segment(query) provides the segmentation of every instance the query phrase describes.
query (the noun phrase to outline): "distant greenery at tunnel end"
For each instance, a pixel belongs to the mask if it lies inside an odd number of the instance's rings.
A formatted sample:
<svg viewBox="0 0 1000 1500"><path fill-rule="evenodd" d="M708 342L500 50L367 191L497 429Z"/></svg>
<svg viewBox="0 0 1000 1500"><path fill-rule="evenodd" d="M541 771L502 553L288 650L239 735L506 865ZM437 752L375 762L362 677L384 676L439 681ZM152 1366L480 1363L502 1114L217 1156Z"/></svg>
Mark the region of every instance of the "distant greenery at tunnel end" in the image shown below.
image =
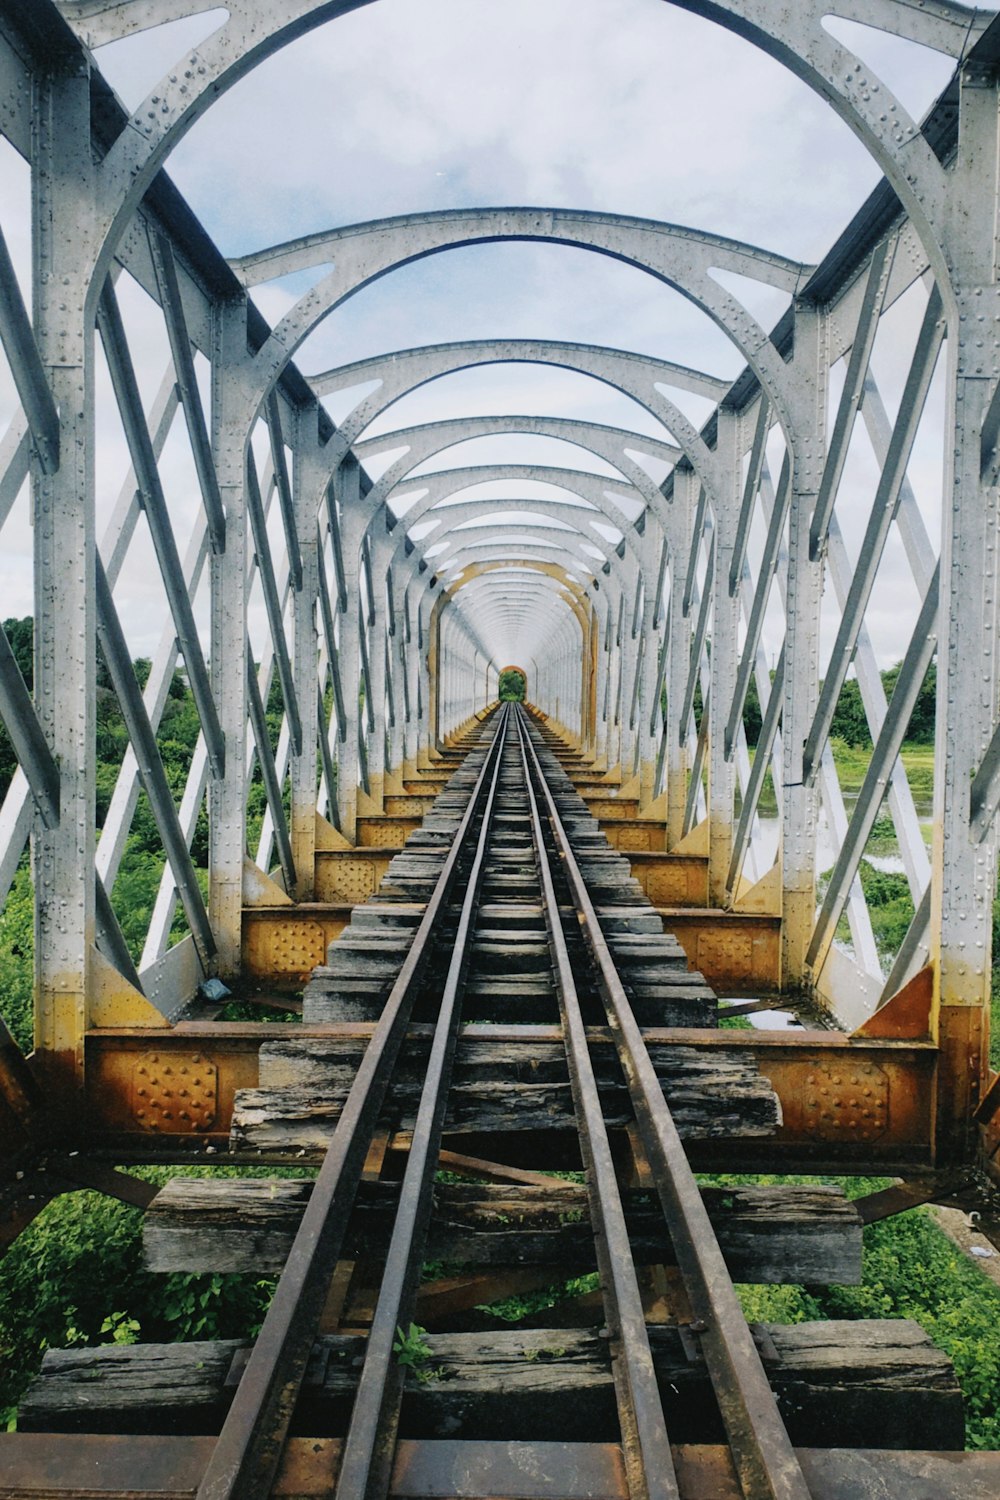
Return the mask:
<svg viewBox="0 0 1000 1500"><path fill-rule="evenodd" d="M513 668L508 668L500 673L498 685L498 697L501 702L511 701L522 702L526 700L526 679L522 672Z"/></svg>

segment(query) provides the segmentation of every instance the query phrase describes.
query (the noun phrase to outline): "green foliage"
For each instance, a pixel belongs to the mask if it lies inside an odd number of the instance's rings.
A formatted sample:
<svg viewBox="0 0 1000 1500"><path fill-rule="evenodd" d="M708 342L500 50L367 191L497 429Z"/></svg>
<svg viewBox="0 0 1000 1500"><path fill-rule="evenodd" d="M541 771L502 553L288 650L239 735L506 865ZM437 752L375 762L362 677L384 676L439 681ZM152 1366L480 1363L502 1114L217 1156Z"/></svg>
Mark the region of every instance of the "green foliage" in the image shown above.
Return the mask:
<svg viewBox="0 0 1000 1500"><path fill-rule="evenodd" d="M3 1018L22 1051L29 1052L33 1044L33 975L34 929L33 890L27 853L22 859L6 902L0 910L0 1006Z"/></svg>
<svg viewBox="0 0 1000 1500"><path fill-rule="evenodd" d="M878 871L864 859L859 866L860 880L868 905L877 946L883 956L894 957L901 945L914 915L914 907L905 875Z"/></svg>
<svg viewBox="0 0 1000 1500"><path fill-rule="evenodd" d="M759 738L763 722L762 712L755 674L751 673L744 702L743 715L743 722L748 745L755 746Z"/></svg>
<svg viewBox="0 0 1000 1500"><path fill-rule="evenodd" d="M853 748L871 749L872 741L857 679L849 678L843 683L832 722L831 733ZM933 745L936 701L936 665L932 662L919 692L906 736L909 742L920 745ZM897 684L901 662L881 673L882 682L887 698L891 698Z"/></svg>
<svg viewBox="0 0 1000 1500"><path fill-rule="evenodd" d="M831 724L831 736L852 749L871 751L872 741L858 681L853 677L844 681ZM933 746L936 696L936 666L932 662L919 693L907 734L907 740L914 745ZM748 744L753 745L758 739L762 722L762 715L755 675L751 674L743 712L743 718ZM901 663L881 673L883 685L887 698L891 698L897 682ZM696 712L696 718L700 719L700 712Z"/></svg>
<svg viewBox="0 0 1000 1500"><path fill-rule="evenodd" d="M139 1320L129 1317L125 1312L117 1312L111 1314L102 1321L100 1331L102 1335L109 1334L111 1343L118 1345L131 1345L137 1342L141 1331Z"/></svg>
<svg viewBox="0 0 1000 1500"><path fill-rule="evenodd" d="M92 1192L73 1192L50 1202L14 1243L0 1262L0 1431L12 1420L17 1401L39 1366L46 1348L142 1341L164 1342L256 1336L273 1294L275 1279L239 1274L154 1274L145 1270L142 1259L140 1210ZM184 1166L185 1176L310 1178L312 1169L249 1169ZM133 1174L161 1185L178 1172L176 1168L133 1169Z"/></svg>
<svg viewBox="0 0 1000 1500"><path fill-rule="evenodd" d="M525 1293L513 1295L490 1304L484 1304L478 1309L506 1322L516 1323L530 1315L570 1299L597 1290L600 1284L599 1273L592 1272Z"/></svg>
<svg viewBox="0 0 1000 1500"><path fill-rule="evenodd" d="M936 662L932 661L918 695L906 734L906 739L913 744L933 746L935 730L936 692ZM896 687L902 663L899 663L881 674L887 697L891 699Z"/></svg>
<svg viewBox="0 0 1000 1500"><path fill-rule="evenodd" d="M248 1000L238 998L229 1001L219 1013L217 1019L223 1022L292 1023L301 1022L301 1014L273 1006L259 1004Z"/></svg>
<svg viewBox="0 0 1000 1500"><path fill-rule="evenodd" d="M840 693L831 726L831 734L853 748L872 749L872 741L857 679L849 678L844 683Z"/></svg>
<svg viewBox="0 0 1000 1500"><path fill-rule="evenodd" d="M143 1277L138 1244L139 1211L90 1193L74 1193L52 1202L11 1247L0 1267L0 1422L2 1426L46 1348L108 1341L101 1331L108 1314L109 1289L113 1288L116 1308L129 1307L130 1316L135 1316L132 1295Z"/></svg>
<svg viewBox="0 0 1000 1500"><path fill-rule="evenodd" d="M393 1344L393 1351L399 1364L413 1371L420 1379L424 1373L423 1369L432 1354L426 1339L426 1329L411 1322L406 1332L401 1327L397 1327L397 1336Z"/></svg>
<svg viewBox="0 0 1000 1500"><path fill-rule="evenodd" d="M824 1315L815 1299L802 1287L793 1285L740 1284L737 1288L744 1315L749 1322L764 1322L793 1324L822 1319Z"/></svg>
<svg viewBox="0 0 1000 1500"><path fill-rule="evenodd" d="M509 668L500 673L498 685L498 697L501 702L509 701L524 702L526 695L526 680L524 674L517 669Z"/></svg>
<svg viewBox="0 0 1000 1500"><path fill-rule="evenodd" d="M865 1227L862 1282L856 1287L741 1286L738 1293L749 1321L800 1322L821 1319L869 1319L904 1318L916 1321L954 1362L965 1401L968 1448L1000 1449L1000 1346L995 1335L1000 1322L1000 1290L944 1235L928 1209L916 1209ZM718 1187L822 1181L840 1186L851 1199L885 1187L886 1179L860 1178L752 1177L743 1173L698 1178Z"/></svg>
<svg viewBox="0 0 1000 1500"><path fill-rule="evenodd" d="M865 1231L863 1284L859 1287L828 1288L818 1298L823 1317L860 1318L898 1317L915 1319L929 1334L934 1343L953 1359L965 1399L967 1447L974 1448L1000 1448L1000 1345L995 1334L1000 1324L1000 1292L939 1229L927 1211L917 1210L868 1227Z"/></svg>

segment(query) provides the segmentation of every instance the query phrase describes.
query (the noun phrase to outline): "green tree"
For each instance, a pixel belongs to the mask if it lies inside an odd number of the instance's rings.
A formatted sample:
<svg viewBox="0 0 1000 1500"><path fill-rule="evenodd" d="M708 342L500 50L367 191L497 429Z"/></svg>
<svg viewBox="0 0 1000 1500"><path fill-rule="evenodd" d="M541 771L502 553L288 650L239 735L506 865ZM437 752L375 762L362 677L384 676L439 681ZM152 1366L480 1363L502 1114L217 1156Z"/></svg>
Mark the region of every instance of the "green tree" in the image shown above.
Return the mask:
<svg viewBox="0 0 1000 1500"><path fill-rule="evenodd" d="M526 697L526 679L522 672L514 668L508 668L500 673L498 685L498 697L500 702L511 701L523 702Z"/></svg>

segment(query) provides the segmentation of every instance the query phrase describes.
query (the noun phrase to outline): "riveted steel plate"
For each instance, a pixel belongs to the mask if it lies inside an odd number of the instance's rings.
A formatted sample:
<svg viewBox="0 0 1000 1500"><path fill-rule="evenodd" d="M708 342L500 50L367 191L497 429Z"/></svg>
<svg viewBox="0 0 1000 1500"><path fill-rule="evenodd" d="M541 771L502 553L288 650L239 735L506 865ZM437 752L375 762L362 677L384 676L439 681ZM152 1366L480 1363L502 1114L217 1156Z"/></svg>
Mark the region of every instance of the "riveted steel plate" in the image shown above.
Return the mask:
<svg viewBox="0 0 1000 1500"><path fill-rule="evenodd" d="M655 906L682 905L703 906L707 904L707 860L700 856L676 856L666 860L631 861L632 872L640 882L648 898Z"/></svg>
<svg viewBox="0 0 1000 1500"><path fill-rule="evenodd" d="M611 798L595 798L585 797L584 800L591 815L600 820L621 820L635 818L636 804L630 801L621 801Z"/></svg>
<svg viewBox="0 0 1000 1500"><path fill-rule="evenodd" d="M889 1080L880 1067L856 1056L845 1060L843 1065L815 1065L806 1069L801 1104L804 1128L807 1135L823 1140L848 1139L871 1142L884 1134L888 1125Z"/></svg>
<svg viewBox="0 0 1000 1500"><path fill-rule="evenodd" d="M208 1131L215 1125L217 1112L218 1074L216 1066L201 1054L180 1058L156 1051L138 1054L135 1059L132 1081L133 1112L137 1125L150 1132L177 1133Z"/></svg>
<svg viewBox="0 0 1000 1500"><path fill-rule="evenodd" d="M358 850L349 852L320 853L316 857L316 900L330 902L340 902L350 905L361 904L374 894L382 877L387 871L391 855Z"/></svg>
<svg viewBox="0 0 1000 1500"><path fill-rule="evenodd" d="M268 937L274 966L277 972L301 975L304 981L316 966L324 962L326 957L327 939L324 927L319 922L296 920L282 920L269 925Z"/></svg>
<svg viewBox="0 0 1000 1500"><path fill-rule="evenodd" d="M316 966L325 962L328 944L342 931L349 914L346 910L308 918L295 915L295 908L279 908L265 912L252 910L244 913L243 960L245 973L267 980L283 988L300 987L307 981Z"/></svg>
<svg viewBox="0 0 1000 1500"><path fill-rule="evenodd" d="M358 820L357 829L358 843L366 847L395 849L404 843L408 835L421 825L421 818L384 817L386 818L363 818Z"/></svg>

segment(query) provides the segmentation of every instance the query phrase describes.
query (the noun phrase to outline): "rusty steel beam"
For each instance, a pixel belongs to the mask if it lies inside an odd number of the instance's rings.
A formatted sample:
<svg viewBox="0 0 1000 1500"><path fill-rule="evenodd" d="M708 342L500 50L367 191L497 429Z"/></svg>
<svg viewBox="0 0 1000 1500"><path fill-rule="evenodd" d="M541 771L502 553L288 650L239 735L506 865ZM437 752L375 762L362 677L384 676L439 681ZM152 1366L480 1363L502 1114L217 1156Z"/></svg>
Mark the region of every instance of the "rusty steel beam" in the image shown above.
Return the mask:
<svg viewBox="0 0 1000 1500"><path fill-rule="evenodd" d="M932 1043L917 1040L852 1040L843 1033L804 1029L778 1032L645 1027L642 1034L647 1043L752 1053L781 1099L783 1122L772 1143L732 1142L727 1148L740 1163L768 1159L770 1170L815 1170L820 1162L839 1171L866 1163L877 1170L912 1171L929 1167L933 1156L932 1095L937 1053ZM234 1091L258 1086L257 1055L261 1043L289 1037L286 1024L187 1022L162 1032L131 1028L91 1031L87 1038L87 1091L84 1124L89 1144L127 1160L139 1160L175 1149L184 1152L201 1143L226 1150ZM509 1043L559 1043L561 1033L552 1026L466 1025L460 1037ZM196 1095L186 1121L163 1118L168 1102L157 1097L184 1068ZM371 1037L372 1023L359 1022L294 1028L296 1037ZM690 1142L690 1151L700 1162L712 1160L712 1142ZM607 1030L595 1027L588 1034L598 1046L611 1045ZM472 1150L456 1138L445 1143L460 1151ZM413 1026L409 1034L420 1037L423 1029Z"/></svg>
<svg viewBox="0 0 1000 1500"><path fill-rule="evenodd" d="M211 1437L127 1436L0 1433L0 1500L183 1500L191 1499L215 1442ZM398 1447L389 1493L393 1500L458 1500L481 1492L484 1480L494 1500L626 1500L627 1489L620 1447L610 1444L403 1440ZM943 1453L813 1448L796 1450L815 1500L855 1500L862 1495L883 1495L893 1500L932 1495L935 1500L994 1500L1000 1489L1000 1452ZM306 1500L331 1500L342 1446L337 1439L298 1437L289 1441L274 1494ZM678 1445L673 1451L682 1500L743 1500L726 1449L712 1445Z"/></svg>

